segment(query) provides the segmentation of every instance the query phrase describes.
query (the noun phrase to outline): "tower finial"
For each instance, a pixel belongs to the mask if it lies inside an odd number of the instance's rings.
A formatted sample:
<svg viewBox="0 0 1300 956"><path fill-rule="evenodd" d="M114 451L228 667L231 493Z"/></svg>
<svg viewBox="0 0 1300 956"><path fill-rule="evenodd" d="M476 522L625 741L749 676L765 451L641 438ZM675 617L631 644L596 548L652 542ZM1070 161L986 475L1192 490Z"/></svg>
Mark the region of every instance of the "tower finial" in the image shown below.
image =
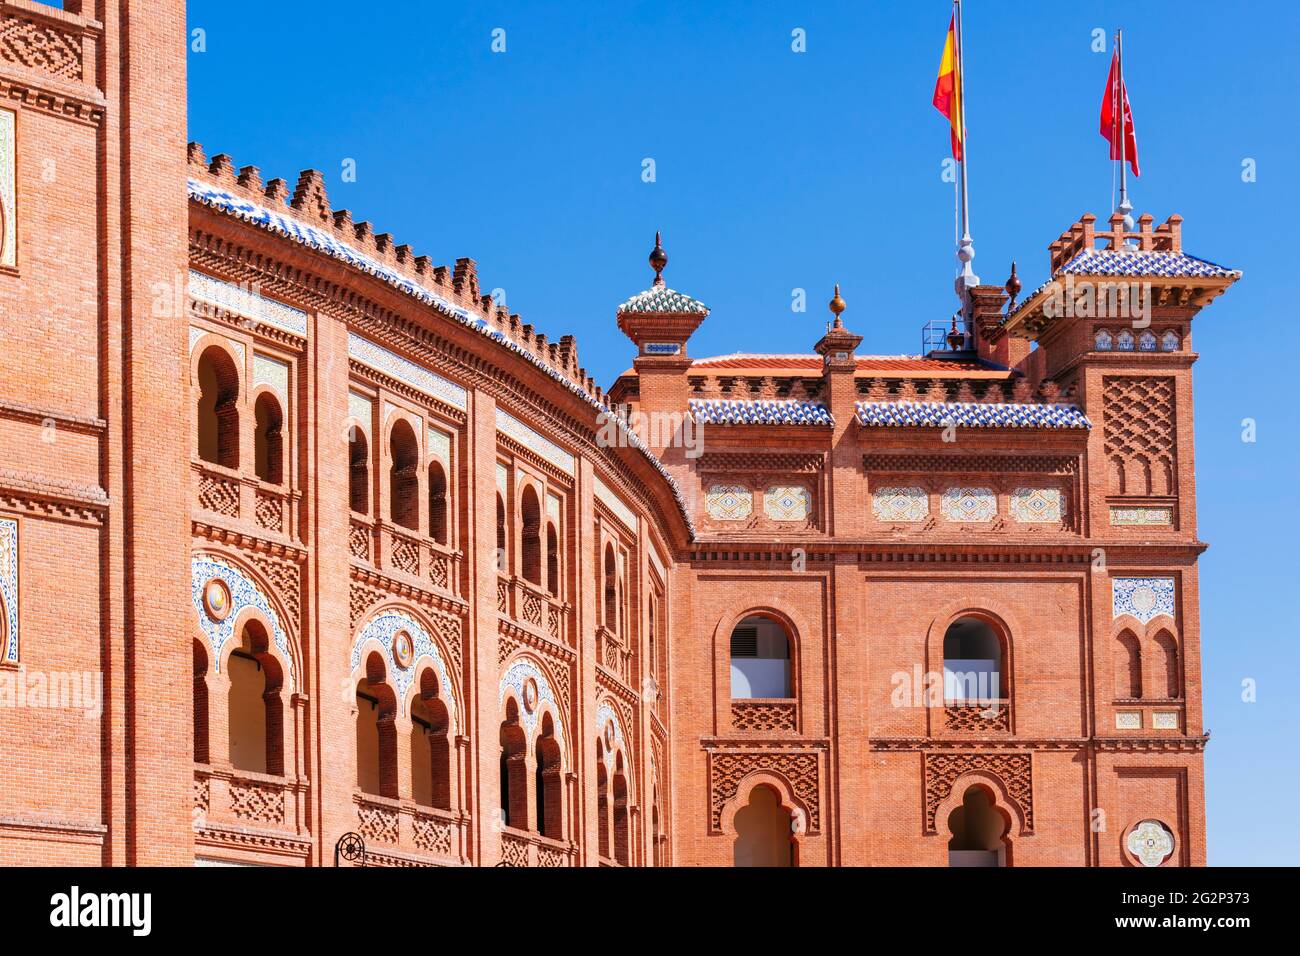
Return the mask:
<svg viewBox="0 0 1300 956"><path fill-rule="evenodd" d="M1017 275L1016 263L1013 259L1011 266L1011 273L1005 284L1004 288L1009 297L1008 313L1014 311L1017 298L1022 288L1022 284Z"/></svg>
<svg viewBox="0 0 1300 956"><path fill-rule="evenodd" d="M655 245L649 257L649 263L655 271L656 275L653 285L657 287L665 285L664 281L661 274L668 262L668 258L661 244L661 240L660 231L656 230Z"/></svg>
<svg viewBox="0 0 1300 956"><path fill-rule="evenodd" d="M834 296L829 305L829 309L834 315L834 328L843 328L841 317L846 308L846 301L841 297L839 283L834 284Z"/></svg>

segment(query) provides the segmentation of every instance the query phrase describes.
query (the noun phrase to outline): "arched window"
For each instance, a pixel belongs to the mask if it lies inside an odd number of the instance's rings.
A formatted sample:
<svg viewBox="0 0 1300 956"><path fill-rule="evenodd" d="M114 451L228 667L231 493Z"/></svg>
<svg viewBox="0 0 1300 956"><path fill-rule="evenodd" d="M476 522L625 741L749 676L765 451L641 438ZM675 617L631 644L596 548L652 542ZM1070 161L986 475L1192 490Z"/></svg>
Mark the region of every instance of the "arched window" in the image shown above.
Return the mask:
<svg viewBox="0 0 1300 956"><path fill-rule="evenodd" d="M664 866L663 861L659 813L658 789L656 785L653 791L651 814L652 860L652 865L656 867Z"/></svg>
<svg viewBox="0 0 1300 956"><path fill-rule="evenodd" d="M264 391L255 401L255 474L261 481L279 485L283 483L283 445L282 440L283 418L279 403L273 394Z"/></svg>
<svg viewBox="0 0 1300 956"><path fill-rule="evenodd" d="M439 544L448 544L448 520L447 479L441 463L435 460L430 464L428 477L429 513L429 535Z"/></svg>
<svg viewBox="0 0 1300 956"><path fill-rule="evenodd" d="M537 585L542 584L541 567L541 557L542 549L539 501L535 490L530 486L524 489L521 501L522 572L525 579Z"/></svg>
<svg viewBox="0 0 1300 956"><path fill-rule="evenodd" d="M271 774L283 774L283 711L280 701L281 675L278 663L268 651L269 643L265 629L257 621L250 621L244 626L240 646L232 651L228 662L229 688L228 728L230 759L234 769Z"/></svg>
<svg viewBox="0 0 1300 956"><path fill-rule="evenodd" d="M199 640L193 640L193 701L194 705L193 742L194 759L196 763L208 763L210 759L209 752L209 704L207 680L207 674L209 666L206 649Z"/></svg>
<svg viewBox="0 0 1300 956"><path fill-rule="evenodd" d="M508 552L508 543L506 511L502 497L498 494L497 499L496 522L496 533L497 569L499 573L507 573L509 569Z"/></svg>
<svg viewBox="0 0 1300 956"><path fill-rule="evenodd" d="M658 595L653 595L648 605L648 621L647 632L649 667L653 675L657 670L656 643L656 614L658 602Z"/></svg>
<svg viewBox="0 0 1300 956"><path fill-rule="evenodd" d="M1010 820L999 811L985 788L977 785L969 787L963 795L962 804L949 815L948 825L952 836L949 842L949 867L1002 867L1008 864L1007 856L1008 844L1006 837L1010 827Z"/></svg>
<svg viewBox="0 0 1300 956"><path fill-rule="evenodd" d="M747 804L735 813L736 838L733 845L733 862L736 867L794 867L794 850L792 838L792 816L782 806L778 794L764 784L753 787Z"/></svg>
<svg viewBox="0 0 1300 956"><path fill-rule="evenodd" d="M412 796L416 803L441 809L451 809L451 781L449 727L449 713L443 701L438 698L438 677L431 668L425 668L420 677L420 692L411 705L411 752Z"/></svg>
<svg viewBox="0 0 1300 956"><path fill-rule="evenodd" d="M1126 630L1117 637L1115 672L1115 694L1117 699L1139 699L1143 697L1141 652L1138 640L1132 632Z"/></svg>
<svg viewBox="0 0 1300 956"><path fill-rule="evenodd" d="M415 435L409 423L403 418L394 423L390 433L390 517L394 524L413 530L419 527L418 502L418 478L417 473L419 454Z"/></svg>
<svg viewBox="0 0 1300 956"><path fill-rule="evenodd" d="M397 754L395 721L396 711L396 697L386 681L383 660L373 651L366 661L366 675L359 681L356 695L357 717L356 737L357 753L357 786L362 792L392 798L398 798Z"/></svg>
<svg viewBox="0 0 1300 956"><path fill-rule="evenodd" d="M979 702L1005 699L1008 695L1003 672L1003 646L998 634L990 624L980 618L964 617L953 622L945 633L943 644L944 662L944 696L946 701L959 702Z"/></svg>
<svg viewBox="0 0 1300 956"><path fill-rule="evenodd" d="M518 707L513 697L506 700L506 713L500 732L501 748L500 769L501 808L506 826L522 830L527 828L527 812L528 806L526 758L527 743L524 730L519 721Z"/></svg>
<svg viewBox="0 0 1300 956"><path fill-rule="evenodd" d="M349 444L349 493L351 510L361 514L369 514L369 450L365 433L355 426L350 429Z"/></svg>
<svg viewBox="0 0 1300 956"><path fill-rule="evenodd" d="M198 405L198 446L200 459L234 470L239 467L239 416L238 412L239 378L234 362L222 348L214 345L208 347L200 357L198 365L198 379L200 390Z"/></svg>
<svg viewBox="0 0 1300 956"><path fill-rule="evenodd" d="M610 830L609 809L608 776L605 760L603 744L598 738L596 746L597 784L598 833L598 852L600 856L608 858L610 854Z"/></svg>
<svg viewBox="0 0 1300 956"><path fill-rule="evenodd" d="M559 596L559 569L560 561L557 532L554 524L548 521L546 533L547 577L547 591L554 596Z"/></svg>
<svg viewBox="0 0 1300 956"><path fill-rule="evenodd" d="M625 866L630 865L629 816L627 780L623 760L623 755L621 751L616 754L612 786L614 860Z"/></svg>
<svg viewBox="0 0 1300 956"><path fill-rule="evenodd" d="M554 733L553 721L549 713L543 716L541 731L535 747L536 771L535 787L537 832L546 837L557 840L562 838L563 828L562 805L561 752Z"/></svg>
<svg viewBox="0 0 1300 956"><path fill-rule="evenodd" d="M745 618L734 628L730 640L731 699L775 698L792 699L791 646L789 636L778 622L765 616L752 615Z"/></svg>
<svg viewBox="0 0 1300 956"><path fill-rule="evenodd" d="M612 544L607 544L605 550L603 572L603 578L604 610L603 623L606 628L617 630L617 610L618 594L617 567L615 553Z"/></svg>
<svg viewBox="0 0 1300 956"><path fill-rule="evenodd" d="M1166 631L1161 631L1157 636L1155 641L1159 654L1159 659L1162 665L1160 675L1164 680L1164 692L1167 699L1178 699L1182 697L1181 684L1179 670L1177 645L1173 637Z"/></svg>

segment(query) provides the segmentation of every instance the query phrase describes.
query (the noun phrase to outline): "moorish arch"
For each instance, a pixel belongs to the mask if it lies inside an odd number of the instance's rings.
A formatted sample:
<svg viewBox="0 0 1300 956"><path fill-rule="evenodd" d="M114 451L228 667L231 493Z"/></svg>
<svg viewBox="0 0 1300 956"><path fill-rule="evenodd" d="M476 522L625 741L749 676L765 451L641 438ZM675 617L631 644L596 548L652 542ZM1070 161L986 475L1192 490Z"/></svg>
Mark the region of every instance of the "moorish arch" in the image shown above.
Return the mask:
<svg viewBox="0 0 1300 956"><path fill-rule="evenodd" d="M350 672L353 679L359 679L369 654L376 653L384 664L386 680L391 683L395 694L397 711L400 716L409 716L414 699L422 695L421 676L426 668L432 667L437 676L436 696L448 710L451 727L460 734L462 726L461 709L453 672L446 663L451 658L447 648L442 647L430 622L405 606L387 604L370 613L354 638L350 656Z"/></svg>
<svg viewBox="0 0 1300 956"><path fill-rule="evenodd" d="M526 744L530 751L534 748L545 715L550 715L552 722L552 732L559 747L563 769L567 770L571 764L566 742L569 738L563 705L548 667L534 656L521 653L509 659L503 667L498 688L499 715L505 715L508 701L513 699L517 708L519 723L524 732Z"/></svg>
<svg viewBox="0 0 1300 956"><path fill-rule="evenodd" d="M278 656L284 669L285 691L290 694L298 692L302 663L301 652L297 639L283 622L289 619L270 586L257 571L231 555L197 551L191 558L191 583L192 601L197 617L199 635L206 646L207 657L216 673L224 673L223 666L242 638L244 624L254 619L265 629L269 652Z"/></svg>
<svg viewBox="0 0 1300 956"><path fill-rule="evenodd" d="M809 829L810 808L796 793L794 783L783 773L775 768L766 767L748 772L736 785L734 791L721 810L719 830L732 840L733 865L738 867L761 866L795 867L799 865L801 845Z"/></svg>

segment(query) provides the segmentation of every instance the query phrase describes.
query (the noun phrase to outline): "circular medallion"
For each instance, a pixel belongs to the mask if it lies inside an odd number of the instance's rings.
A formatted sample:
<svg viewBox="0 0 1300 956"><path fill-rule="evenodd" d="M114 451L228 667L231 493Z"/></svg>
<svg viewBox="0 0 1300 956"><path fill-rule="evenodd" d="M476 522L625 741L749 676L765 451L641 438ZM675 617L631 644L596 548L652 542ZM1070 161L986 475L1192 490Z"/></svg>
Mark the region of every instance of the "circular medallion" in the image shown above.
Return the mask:
<svg viewBox="0 0 1300 956"><path fill-rule="evenodd" d="M1163 864L1174 851L1174 842L1172 834L1164 824L1157 820L1144 820L1135 826L1128 836L1127 847L1142 865L1148 867L1157 867Z"/></svg>
<svg viewBox="0 0 1300 956"><path fill-rule="evenodd" d="M536 710L538 703L538 685L534 678L530 677L525 680L523 687L523 701L526 712L531 714Z"/></svg>
<svg viewBox="0 0 1300 956"><path fill-rule="evenodd" d="M1158 597L1154 589L1148 585L1143 585L1133 590L1131 598L1133 607L1143 616L1148 615L1157 607Z"/></svg>
<svg viewBox="0 0 1300 956"><path fill-rule="evenodd" d="M604 730L604 734L607 750L612 750L616 741L616 732L614 723L612 719L606 721Z"/></svg>
<svg viewBox="0 0 1300 956"><path fill-rule="evenodd" d="M233 603L229 588L225 582L218 578L212 578L203 587L203 603L206 612L211 619L218 622L223 621L231 612Z"/></svg>
<svg viewBox="0 0 1300 956"><path fill-rule="evenodd" d="M411 666L413 657L413 643L410 633L404 629L396 631L392 640L392 648L394 659L397 665L403 669L407 669Z"/></svg>

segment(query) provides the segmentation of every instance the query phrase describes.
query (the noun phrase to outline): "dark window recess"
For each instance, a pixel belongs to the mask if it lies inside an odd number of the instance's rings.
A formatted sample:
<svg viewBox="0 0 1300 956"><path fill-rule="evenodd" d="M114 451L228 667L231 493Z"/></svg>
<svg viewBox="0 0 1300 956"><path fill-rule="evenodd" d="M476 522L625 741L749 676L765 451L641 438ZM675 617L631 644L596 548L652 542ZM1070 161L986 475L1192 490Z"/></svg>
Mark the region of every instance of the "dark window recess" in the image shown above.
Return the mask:
<svg viewBox="0 0 1300 956"><path fill-rule="evenodd" d="M733 633L731 639L731 656L743 658L757 658L757 628L737 628Z"/></svg>

